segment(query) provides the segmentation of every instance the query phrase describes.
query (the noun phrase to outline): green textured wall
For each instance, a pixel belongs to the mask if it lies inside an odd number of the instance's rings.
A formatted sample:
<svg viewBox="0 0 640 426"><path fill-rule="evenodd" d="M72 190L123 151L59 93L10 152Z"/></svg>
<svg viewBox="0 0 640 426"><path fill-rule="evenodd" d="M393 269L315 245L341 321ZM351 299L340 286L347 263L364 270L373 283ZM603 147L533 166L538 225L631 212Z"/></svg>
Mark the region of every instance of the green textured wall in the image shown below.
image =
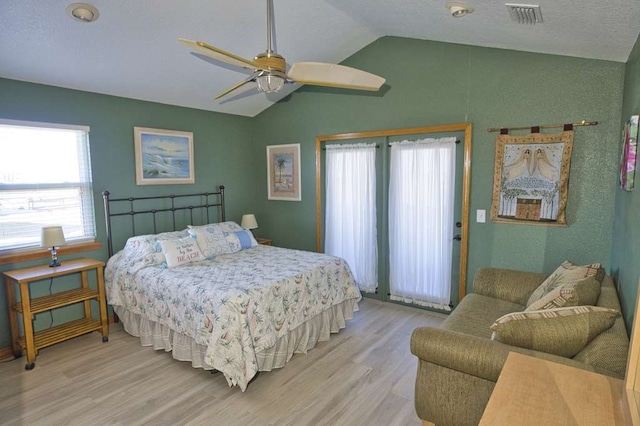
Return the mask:
<svg viewBox="0 0 640 426"><path fill-rule="evenodd" d="M615 194L616 198L612 246L612 272L617 278L618 291L622 300L623 313L628 330L630 333L636 302L636 295L640 273L640 224L638 220L640 208L640 174L636 173L636 189L630 192L621 190L618 185ZM640 38L634 48L627 64L625 77L624 94L624 100L622 112L622 121L617 131L618 152L620 154L622 127L630 115L640 115Z"/></svg>
<svg viewBox="0 0 640 426"><path fill-rule="evenodd" d="M210 191L221 184L225 184L228 218L239 221L242 214L254 210L255 190L254 182L257 178L247 156L251 152L251 119L249 118L165 105L9 80L0 79L0 118L8 119L73 124L90 126L90 142L97 231L97 240L105 244L105 228L101 192L107 188L115 197ZM135 186L133 126L192 131L194 135L194 144L196 180L195 185L172 185ZM5 289L3 283L0 287L0 348L10 345ZM72 310L65 312L57 309L54 314L54 324L68 320ZM42 259L28 264L13 264L0 266L0 271L44 263ZM49 325L49 313L43 313L36 320L36 328ZM83 254L102 260L107 259L106 244L101 251ZM36 295L48 293L48 281L35 289ZM54 291L64 290L67 284L56 279Z"/></svg>
<svg viewBox="0 0 640 426"><path fill-rule="evenodd" d="M256 117L256 155L265 159L265 146L270 144L301 143L303 202L267 201L264 180L260 189L260 224L277 245L311 250L315 248L315 187L314 140L317 135L454 123L468 121L473 123L471 218L468 272L470 279L479 267L492 266L550 272L565 258L580 263L599 261L609 269L618 150L618 139L625 64L618 63L389 37L384 36L351 57L344 64L367 70L385 77L389 87L381 95L310 87L304 87ZM493 127L575 122L583 119L600 121L598 126L577 128L571 169L567 228L484 223L475 223L475 209L490 210L495 137L486 128ZM259 175L266 176L266 166L258 161Z"/></svg>
<svg viewBox="0 0 640 426"><path fill-rule="evenodd" d="M314 144L316 135L453 123L468 121L474 124L473 143L469 277L481 266L497 266L549 272L564 258L580 263L599 261L610 268L614 209L625 64L387 37L379 39L344 62L386 77L388 86L382 93L365 93L305 86L253 119L0 79L0 118L86 125L91 126L91 150L99 241L105 242L100 192L107 188L115 195L159 194L206 190L220 184L226 184L229 217L238 221L241 213L255 212L260 225L256 235L273 238L278 246L315 250L315 169ZM600 126L577 129L571 173L568 213L569 227L561 229L531 226L475 224L475 209L490 209L495 134L486 133L488 127L574 122L584 119L600 121ZM194 131L196 159L196 185L183 186L135 186L132 126ZM265 145L302 143L303 202L267 201ZM0 348L9 345L4 285L0 289ZM620 270L632 270L631 261L620 260ZM105 249L88 255L105 260ZM42 318L36 326L48 325L48 318ZM26 265L0 266L0 271ZM627 206L630 213L637 203Z"/></svg>

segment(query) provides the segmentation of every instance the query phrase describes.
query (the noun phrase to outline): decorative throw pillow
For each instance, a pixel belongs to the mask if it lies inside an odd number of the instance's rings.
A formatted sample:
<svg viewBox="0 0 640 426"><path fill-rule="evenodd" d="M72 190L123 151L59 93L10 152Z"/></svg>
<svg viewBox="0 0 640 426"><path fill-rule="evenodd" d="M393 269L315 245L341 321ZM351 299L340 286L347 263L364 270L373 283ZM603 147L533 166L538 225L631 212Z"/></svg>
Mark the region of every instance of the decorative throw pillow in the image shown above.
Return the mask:
<svg viewBox="0 0 640 426"><path fill-rule="evenodd" d="M551 292L555 289L571 282L576 282L589 277L595 277L598 282L601 282L604 276L604 271L599 263L581 266L575 265L568 261L565 261L532 293L526 305L528 307L541 298Z"/></svg>
<svg viewBox="0 0 640 426"><path fill-rule="evenodd" d="M600 294L601 287L601 283L597 281L595 277L590 277L579 281L569 282L560 286L556 287L551 291L538 300L532 303L525 311L534 311L553 308L574 306L587 305L595 305Z"/></svg>
<svg viewBox="0 0 640 426"><path fill-rule="evenodd" d="M253 235L250 231L246 230L231 232L225 232L226 239L229 244L233 253L242 250L257 246L258 244Z"/></svg>
<svg viewBox="0 0 640 426"><path fill-rule="evenodd" d="M166 259L166 266L170 268L194 262L200 261L206 259L195 240L191 236L177 240L171 240L159 241L163 253Z"/></svg>
<svg viewBox="0 0 640 426"><path fill-rule="evenodd" d="M222 222L209 225L210 226L218 227L219 228L224 232L231 232L242 231L244 230L240 225L233 221L224 221L226 222Z"/></svg>
<svg viewBox="0 0 640 426"><path fill-rule="evenodd" d="M536 311L511 313L501 317L490 327L493 332L491 339L507 344L523 348L535 350L571 358L602 332L612 327L615 321L621 314L617 310L594 306L577 306Z"/></svg>
<svg viewBox="0 0 640 426"><path fill-rule="evenodd" d="M170 232L158 234L152 234L130 237L127 241L123 250L125 258L134 271L147 266L161 265L166 261L161 249L157 242L167 240L175 240L189 236L186 230Z"/></svg>
<svg viewBox="0 0 640 426"><path fill-rule="evenodd" d="M211 225L197 226L190 226L188 232L195 240L205 256L210 259L218 255L223 254L232 253L233 251L229 243L226 238L225 231L223 231L223 227L217 226L218 224L209 224Z"/></svg>

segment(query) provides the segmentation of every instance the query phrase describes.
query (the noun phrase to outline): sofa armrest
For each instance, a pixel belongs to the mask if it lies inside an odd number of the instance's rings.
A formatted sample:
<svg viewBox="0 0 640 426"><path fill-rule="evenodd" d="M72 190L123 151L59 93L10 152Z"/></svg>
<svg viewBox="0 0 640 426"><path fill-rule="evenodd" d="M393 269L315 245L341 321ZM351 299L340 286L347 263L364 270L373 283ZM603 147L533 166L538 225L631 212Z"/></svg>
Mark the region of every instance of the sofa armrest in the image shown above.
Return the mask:
<svg viewBox="0 0 640 426"><path fill-rule="evenodd" d="M410 344L411 352L421 360L470 375L494 382L496 382L510 351L517 352L586 370L608 375L612 375L612 373L596 368L584 363L567 358L508 345L487 339L444 329L429 327L421 327L414 330Z"/></svg>
<svg viewBox="0 0 640 426"><path fill-rule="evenodd" d="M527 301L535 289L546 279L547 275L538 273L495 268L480 268L475 275L473 285L473 292L482 295L503 300L522 305L526 305Z"/></svg>

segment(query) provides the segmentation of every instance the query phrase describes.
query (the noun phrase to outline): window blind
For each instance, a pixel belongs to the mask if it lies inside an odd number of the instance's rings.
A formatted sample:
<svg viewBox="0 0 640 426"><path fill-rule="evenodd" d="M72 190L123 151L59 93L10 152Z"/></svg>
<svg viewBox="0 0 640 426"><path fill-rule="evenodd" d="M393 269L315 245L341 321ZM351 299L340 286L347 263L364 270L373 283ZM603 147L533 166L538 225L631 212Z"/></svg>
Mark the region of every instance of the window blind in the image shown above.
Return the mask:
<svg viewBox="0 0 640 426"><path fill-rule="evenodd" d="M89 241L95 239L95 226L89 146L89 127L45 123L19 122L0 119L0 250L39 246L42 226L61 225L67 242Z"/></svg>

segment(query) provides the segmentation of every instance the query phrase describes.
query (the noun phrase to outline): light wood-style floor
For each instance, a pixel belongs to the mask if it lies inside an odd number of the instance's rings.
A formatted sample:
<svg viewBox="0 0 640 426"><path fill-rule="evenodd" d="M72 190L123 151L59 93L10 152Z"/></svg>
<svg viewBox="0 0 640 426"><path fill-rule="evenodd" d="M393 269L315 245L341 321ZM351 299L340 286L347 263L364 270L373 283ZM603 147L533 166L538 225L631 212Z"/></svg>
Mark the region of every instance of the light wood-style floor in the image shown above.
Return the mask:
<svg viewBox="0 0 640 426"><path fill-rule="evenodd" d="M229 388L223 375L192 368L189 363L176 361L167 353L140 346L139 341L122 330L118 324L111 326L109 342L102 344L99 333L93 333L40 350L34 371L25 371L23 358L0 364L0 425L95 425L104 424L127 425L151 424L158 425L420 425L413 406L414 385L417 360L409 351L410 335L414 328L426 325L438 326L444 319L443 315L365 298L360 304L360 310L340 333L332 335L330 341L320 343L307 354L296 354L284 369L260 373L243 394L238 387Z"/></svg>

